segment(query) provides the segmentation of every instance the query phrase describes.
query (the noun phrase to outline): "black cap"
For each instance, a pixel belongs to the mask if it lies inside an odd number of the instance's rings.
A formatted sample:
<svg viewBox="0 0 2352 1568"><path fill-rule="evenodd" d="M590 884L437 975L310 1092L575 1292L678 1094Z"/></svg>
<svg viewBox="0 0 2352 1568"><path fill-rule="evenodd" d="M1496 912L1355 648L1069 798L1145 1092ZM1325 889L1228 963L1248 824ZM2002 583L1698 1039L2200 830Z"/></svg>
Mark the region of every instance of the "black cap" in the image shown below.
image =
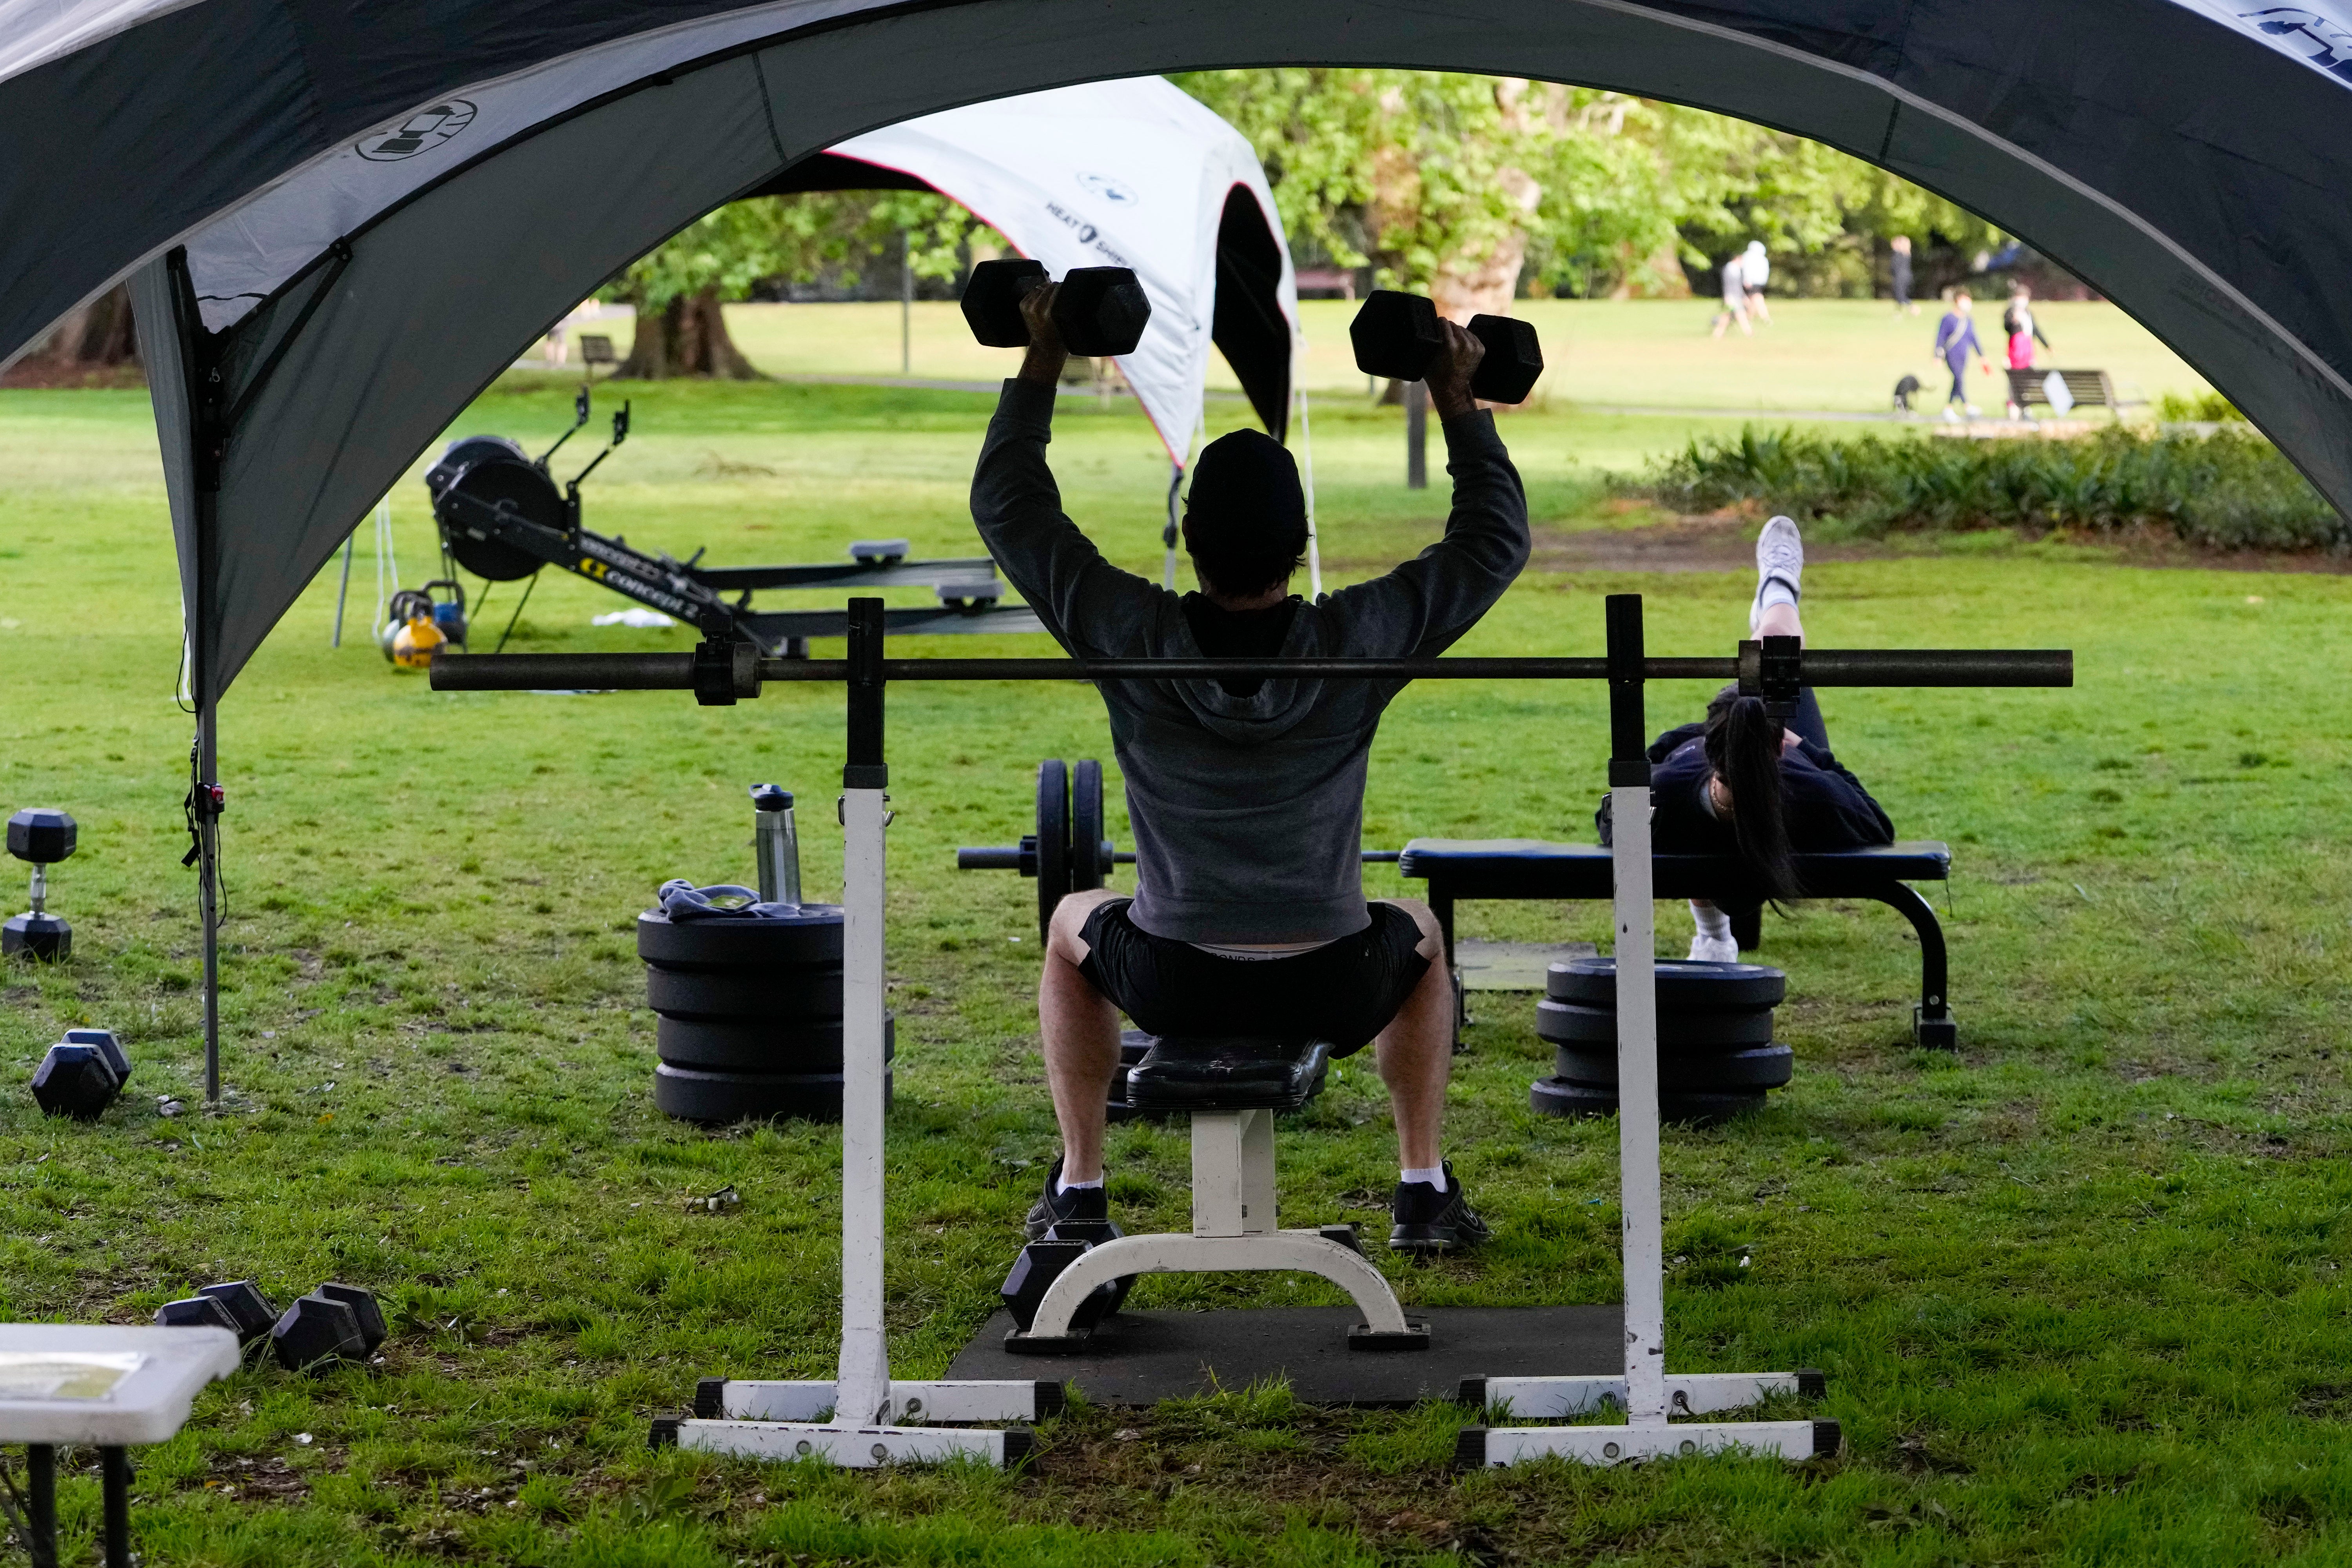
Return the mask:
<svg viewBox="0 0 2352 1568"><path fill-rule="evenodd" d="M774 784L762 784L751 786L750 794L757 811L774 812L791 809L794 806L794 798L792 793Z"/></svg>

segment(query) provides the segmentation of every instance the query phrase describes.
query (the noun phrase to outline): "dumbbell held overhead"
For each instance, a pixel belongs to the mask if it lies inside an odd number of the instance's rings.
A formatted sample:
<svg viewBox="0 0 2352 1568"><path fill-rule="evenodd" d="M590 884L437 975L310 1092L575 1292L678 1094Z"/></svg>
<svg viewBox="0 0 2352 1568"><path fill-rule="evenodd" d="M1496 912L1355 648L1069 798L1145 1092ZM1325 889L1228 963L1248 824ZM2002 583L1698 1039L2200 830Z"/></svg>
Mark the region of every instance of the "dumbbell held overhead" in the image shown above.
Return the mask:
<svg viewBox="0 0 2352 1568"><path fill-rule="evenodd" d="M1088 357L1120 356L1135 352L1150 315L1150 303L1133 270L1124 268L1073 268L1061 279L1052 305L1052 321L1069 353ZM974 266L961 301L961 310L978 342L989 347L1026 348L1032 338L1021 308L1025 296L1050 280L1044 264L1025 258L986 261Z"/></svg>
<svg viewBox="0 0 2352 1568"><path fill-rule="evenodd" d="M1350 335L1358 367L1368 374L1409 383L1422 380L1446 342L1434 304L1425 297L1386 289L1370 292L1350 323ZM1471 395L1486 402L1514 405L1525 402L1544 367L1538 339L1531 324L1508 317L1480 313L1465 328L1486 350L1470 382Z"/></svg>

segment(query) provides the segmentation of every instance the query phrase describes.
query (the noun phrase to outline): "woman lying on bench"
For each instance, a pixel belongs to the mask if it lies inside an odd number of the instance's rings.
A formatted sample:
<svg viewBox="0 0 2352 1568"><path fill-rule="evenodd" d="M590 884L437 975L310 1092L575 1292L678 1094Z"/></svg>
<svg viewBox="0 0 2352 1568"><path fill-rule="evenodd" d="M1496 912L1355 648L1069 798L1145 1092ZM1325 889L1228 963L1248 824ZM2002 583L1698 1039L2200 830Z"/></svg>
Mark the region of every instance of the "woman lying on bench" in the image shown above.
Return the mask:
<svg viewBox="0 0 2352 1568"><path fill-rule="evenodd" d="M1811 687L1801 688L1795 712L1786 725L1767 714L1763 700L1727 687L1710 702L1705 721L1667 731L1651 744L1654 852L1659 855L1737 855L1749 870L1753 885L1738 893L1690 903L1696 929L1688 957L1698 961L1736 962L1735 917L1753 918L1764 900L1786 901L1801 896L1791 859L1795 854L1849 850L1895 842L1894 827L1879 805L1831 752L1818 701ZM1750 637L1804 636L1799 614L1802 565L1802 541L1792 520L1775 516L1763 529L1757 545L1759 585L1749 616ZM1611 841L1606 801L1597 817L1603 844Z"/></svg>

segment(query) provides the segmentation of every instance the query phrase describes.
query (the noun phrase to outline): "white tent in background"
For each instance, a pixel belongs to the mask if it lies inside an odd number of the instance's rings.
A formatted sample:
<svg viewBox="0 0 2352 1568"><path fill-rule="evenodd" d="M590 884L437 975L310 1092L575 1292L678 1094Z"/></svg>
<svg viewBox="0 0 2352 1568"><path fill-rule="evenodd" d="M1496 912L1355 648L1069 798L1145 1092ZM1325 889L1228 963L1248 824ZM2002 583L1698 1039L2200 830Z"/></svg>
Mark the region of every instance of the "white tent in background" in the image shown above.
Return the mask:
<svg viewBox="0 0 2352 1568"><path fill-rule="evenodd" d="M939 192L970 210L1057 277L1075 267L1132 267L1150 300L1152 317L1137 352L1118 359L1119 369L1162 440L1180 480L1202 423L1203 391L1212 343L1225 355L1267 430L1285 437L1298 323L1294 270L1266 178L1250 144L1222 119L1162 78L1142 77L1063 88L933 113L855 137L796 165L761 189L770 195L819 189L919 188Z"/></svg>

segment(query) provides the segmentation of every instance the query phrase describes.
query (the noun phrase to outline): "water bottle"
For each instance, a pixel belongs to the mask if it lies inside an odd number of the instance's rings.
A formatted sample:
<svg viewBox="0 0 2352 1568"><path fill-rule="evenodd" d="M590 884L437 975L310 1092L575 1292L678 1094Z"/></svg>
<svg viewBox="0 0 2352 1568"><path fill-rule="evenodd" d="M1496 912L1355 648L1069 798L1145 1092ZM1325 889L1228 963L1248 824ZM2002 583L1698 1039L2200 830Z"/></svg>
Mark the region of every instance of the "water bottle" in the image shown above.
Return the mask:
<svg viewBox="0 0 2352 1568"><path fill-rule="evenodd" d="M755 850L759 892L762 901L797 907L802 903L800 866L793 794L774 784L752 785L750 792L755 809Z"/></svg>

